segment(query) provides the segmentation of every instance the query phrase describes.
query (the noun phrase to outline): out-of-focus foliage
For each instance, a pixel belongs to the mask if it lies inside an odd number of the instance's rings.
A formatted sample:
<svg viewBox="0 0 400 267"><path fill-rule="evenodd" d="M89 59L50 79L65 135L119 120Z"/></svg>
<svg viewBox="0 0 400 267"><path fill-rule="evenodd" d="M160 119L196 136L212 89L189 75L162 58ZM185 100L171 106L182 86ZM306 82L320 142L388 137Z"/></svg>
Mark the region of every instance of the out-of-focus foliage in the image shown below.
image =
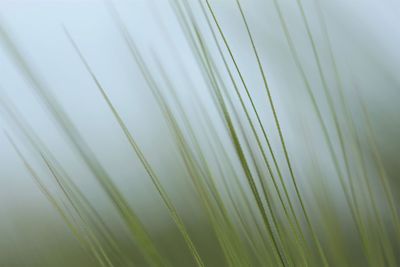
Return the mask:
<svg viewBox="0 0 400 267"><path fill-rule="evenodd" d="M2 69L0 103L3 133L1 140L1 180L0 266L399 266L400 221L398 214L398 155L399 113L397 103L399 81L394 70L399 63L392 47L400 41L395 28L391 39L377 30L395 18L390 14L372 29L359 27L354 18L363 19L361 11L351 10L351 3L344 12L327 11L341 6L316 0L272 1L171 0L167 1L72 2L67 5L78 15L82 12L87 24L73 23L66 13L60 13L61 23L49 26L46 22L29 24L23 13L46 14L47 4L26 8L13 4L6 5L0 21L0 30ZM50 27L56 34L38 38ZM34 41L31 47L23 42L30 37ZM375 7L372 1L359 5ZM41 43L54 49L42 49ZM390 11L376 9L377 14ZM388 1L383 6L397 5Z"/></svg>

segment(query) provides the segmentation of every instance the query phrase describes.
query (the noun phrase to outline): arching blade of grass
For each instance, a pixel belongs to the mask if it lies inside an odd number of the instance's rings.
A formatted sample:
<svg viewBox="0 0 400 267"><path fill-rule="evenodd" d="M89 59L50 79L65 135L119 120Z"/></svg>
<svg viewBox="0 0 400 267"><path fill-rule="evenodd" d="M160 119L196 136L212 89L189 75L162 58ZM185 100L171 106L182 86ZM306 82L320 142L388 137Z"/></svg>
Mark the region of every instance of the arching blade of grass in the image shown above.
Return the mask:
<svg viewBox="0 0 400 267"><path fill-rule="evenodd" d="M211 7L211 5L206 1L210 12L212 16L223 41L227 49L244 88L247 96L250 101L252 109L256 116L258 124L259 124L263 134L263 136L267 143L270 152L282 186L284 190L284 193L288 203L290 211L293 217L294 223L296 226L297 231L293 230L298 239L300 237L302 241L297 241L304 244L302 250L306 249L305 248L305 239L301 228L289 196L289 194L286 188L281 171L272 148L270 142L257 111L244 78L236 62L235 58L226 38ZM263 156L265 162L268 168L277 193L283 206L286 215L290 223L293 224L290 216L284 202L279 188L276 183L273 173L266 158L264 151L261 147L259 139L255 133L254 126L250 119L245 107L243 107L246 112L246 115L251 125L252 130L261 149ZM230 73L230 76L234 84L236 92L237 91L237 87ZM244 106L242 99L239 93L237 93L240 99L242 106ZM222 59L223 57L222 52L220 52ZM226 66L226 62L224 59L224 63ZM226 67L228 70L230 68ZM304 259L306 257L303 255ZM301 253L305 253L304 251Z"/></svg>
<svg viewBox="0 0 400 267"><path fill-rule="evenodd" d="M232 132L234 127L233 126L229 118L227 121L228 130L229 130L231 134L231 138L233 139L235 147L238 152L240 160L242 163L246 173L247 178L251 177L251 173L249 169L248 168L248 164L243 161L245 161L245 157L242 151L242 148L237 138L237 134ZM267 218L261 203L261 198L256 197L260 194L256 192L257 189L251 179L250 181L249 179L250 186L251 184L252 191L256 198L258 198L257 202L260 203L259 208L260 211L264 218L264 222L268 224L265 220ZM192 41L194 43L198 43L192 39L195 37L189 37L188 39ZM227 118L228 113L223 111L224 113L224 117ZM194 32L196 33L197 38L199 38L199 33L198 31ZM208 73L212 75L214 70L209 72L205 72ZM201 42L201 39L198 39L198 42ZM183 11L180 11L178 8L178 13ZM216 85L215 81L214 83L213 82L214 86ZM185 25L188 23L181 23ZM194 45L192 45L192 47L197 47ZM219 102L222 103L220 98ZM200 58L204 58L204 56L202 57L198 57ZM221 103L220 106L224 106ZM275 243L274 241L275 245L277 245L276 241ZM201 64L204 65L203 61ZM191 32L189 31L187 30L187 32ZM235 139L238 141L234 141ZM217 92L215 93L218 93L218 89ZM269 228L269 226L266 227Z"/></svg>
<svg viewBox="0 0 400 267"><path fill-rule="evenodd" d="M200 108L199 116L204 118L206 124L201 124L200 129L210 129L210 134L207 138L208 147L213 151L214 158L218 165L219 173L221 175L230 200L233 204L234 208L246 237L251 245L256 256L260 259L259 264L270 266L270 257L273 255L266 255L266 252L270 251L270 247L266 245L263 233L258 224L258 219L255 215L252 207L248 199L248 195L244 191L240 183L239 178L227 154L226 149L220 142L220 138L208 113L203 104L199 101L200 97L196 93L194 82L190 78L190 76L183 64L181 56L168 35L165 26L158 16L159 14L155 8L155 16L159 26L162 30L162 33L170 48L176 60L179 69L187 83L187 89L190 90L193 95L193 104ZM224 174L223 162L227 164L231 174L235 179L236 188L239 190L241 198L234 194L236 191L231 190L228 179ZM178 113L186 117L184 108L180 104L176 91L171 93L174 99L174 105L179 107ZM257 234L262 240L260 246L264 248L260 250L257 245L258 243L252 236L252 228L254 228L247 223L255 224L255 228L257 229ZM242 216L239 206L243 200L245 204L245 210L250 211L250 220L246 220L247 215ZM223 158L219 159L218 154L211 142L217 142L217 150L223 154ZM168 76L161 66L160 70L164 75L164 80L168 80ZM171 89L172 92L174 87L172 85ZM242 100L242 105L244 108L244 104Z"/></svg>
<svg viewBox="0 0 400 267"><path fill-rule="evenodd" d="M200 256L197 251L195 246L188 233L185 226L176 209L167 194L159 179L136 142L131 134L120 116L108 97L106 93L96 77L90 68L88 64L80 51L77 45L72 38L68 31L64 28L65 32L87 70L98 88L117 121L123 132L140 161L144 167L146 171L161 197L169 211L171 216L178 228L186 242L198 266L205 266Z"/></svg>
<svg viewBox="0 0 400 267"><path fill-rule="evenodd" d="M203 153L199 153L199 157L201 165L205 167L205 175L209 178L207 183L222 212L225 218L224 219L228 225L229 228L231 228L231 236L238 252L238 253L243 254L241 257L248 257L245 251L245 247L241 244L242 242L239 236L236 232L236 230L232 221L229 216L226 206L216 185L215 182L217 178L212 172L209 166L208 161L205 157ZM183 120L183 124L182 128L188 131L191 137L190 139L193 140L194 148L195 151L202 151L200 144L197 140L195 133L187 116L181 104L177 98L176 92L174 92L174 87L165 70L162 66L161 63L156 60L158 64L157 65L164 80L173 97L176 101L174 103L177 107L180 114ZM250 261L247 258L246 261Z"/></svg>
<svg viewBox="0 0 400 267"><path fill-rule="evenodd" d="M106 265L113 267L115 266L109 256L104 247L99 239L98 234L94 232L94 227L88 224L88 223L84 217L85 216L82 212L82 207L76 205L75 201L71 198L73 197L70 191L67 191L67 188L60 182L62 178L59 175L57 171L45 157L42 153L40 158L45 162L46 166L54 178L58 183L60 187L75 211L83 222L83 227L87 233L88 237L99 252L99 253L104 259Z"/></svg>
<svg viewBox="0 0 400 267"><path fill-rule="evenodd" d="M218 199L217 192L213 188L209 188L206 190L208 186L204 183L207 176L207 168L203 169L204 164L199 165L198 161L194 155L183 134L179 128L178 124L169 107L159 89L159 87L153 78L136 47L123 25L119 20L116 13L113 13L114 17L132 55L145 79L149 88L153 94L159 105L177 142L178 147L182 153L182 157L192 180L199 195L200 200L202 201L211 221L222 248L230 265L234 264L236 262L241 262L246 261L246 258L237 257L245 252L235 248L237 245L237 241L231 240L234 236L234 232L228 218L223 214L227 213L224 211L223 204ZM215 197L217 197L216 202L217 206L216 207L207 190L211 190Z"/></svg>
<svg viewBox="0 0 400 267"><path fill-rule="evenodd" d="M257 242L251 236L253 226L249 226L248 223L253 222L257 231L258 237L261 237L263 245L265 245L265 242L263 234L258 224L258 220L249 201L246 193L244 192L243 187L240 183L238 175L233 166L230 159L227 154L226 148L222 145L219 134L218 134L213 122L208 113L208 112L200 100L201 99L195 89L196 87L184 65L183 60L180 53L168 34L167 35L168 30L160 19L156 6L152 6L157 24L162 30L163 37L167 42L174 59L177 61L177 66L179 70L186 82L187 89L192 91L192 102L194 106L198 107L200 111L197 112L201 129L206 129L210 130L210 134L206 133L207 145L211 150L215 161L217 162L219 174L218 176L222 176L223 181L225 188L234 207L236 214L239 218L242 228L245 233L246 237L253 248L253 252L258 250L257 257L265 259L258 262L261 264L265 263L264 261L270 262L270 254L268 258L265 252L271 250L265 246L264 250L260 250L256 244ZM225 174L225 166L221 166L224 162L231 174L235 179L235 184L238 191L239 189L241 198L236 195L236 191L234 191ZM174 100L174 105L179 107L178 113L185 115L185 110L180 103L180 100L177 94L171 86L172 95ZM242 216L239 206L243 200L246 205L245 210L249 211L251 215L251 218L246 224L243 217L247 217L247 215ZM160 65L160 72L162 68L164 80L168 80L168 76ZM224 154L220 160L218 151ZM217 149L213 148L216 141Z"/></svg>
<svg viewBox="0 0 400 267"><path fill-rule="evenodd" d="M245 15L241 6L239 0L235 0L239 9L241 16L245 25L246 31L250 40L253 51L256 59L266 92L267 92L268 100L270 106L273 114L275 124L278 131L280 140L286 161L289 171L295 190L297 198L299 201L301 208L306 220L308 226L311 232L314 241L317 247L324 265L327 266L328 264L325 254L316 235L305 207L302 196L301 196L294 173L293 169L288 153L280 124L274 103L264 70L253 38ZM290 203L289 196L288 198Z"/></svg>
<svg viewBox="0 0 400 267"><path fill-rule="evenodd" d="M139 242L139 247L149 264L156 266L164 266L168 264L158 251L146 230L137 216L130 207L126 200L121 194L106 171L98 161L95 155L84 141L75 127L62 109L60 104L39 79L34 74L26 61L21 55L17 48L3 28L0 28L0 34L10 54L36 93L60 127L62 131L94 175L124 220L135 239Z"/></svg>
<svg viewBox="0 0 400 267"><path fill-rule="evenodd" d="M113 266L103 248L98 243L89 236L82 232L82 226L80 225L72 219L70 214L65 209L60 201L49 191L36 172L23 155L22 153L8 133L6 133L7 137L18 156L21 160L27 170L30 174L40 190L43 194L57 211L74 235L83 246L90 251L102 267L103 266L108 267L108 266L112 267Z"/></svg>
<svg viewBox="0 0 400 267"><path fill-rule="evenodd" d="M93 231L92 237L98 238L102 240L102 243L113 256L111 261L131 266L132 262L122 251L118 244L117 239L101 217L69 175L54 156L49 150L46 145L39 137L22 116L7 98L3 95L0 99L0 106L4 109L5 116L15 129L27 140L29 144L41 158L53 176L56 183L60 190L60 193L66 197L68 203L64 205L71 206L72 212L78 215L81 222L85 224L86 231Z"/></svg>
<svg viewBox="0 0 400 267"><path fill-rule="evenodd" d="M263 182L261 179L261 172L255 164L257 175L259 178L262 189L262 193L260 193L256 185L256 183L252 173L250 169L250 164L244 153L244 147L248 147L249 145L246 138L244 144L240 139L232 118L227 108L227 104L225 103L224 98L219 90L215 91L218 103L221 107L222 112L227 125L228 131L233 141L234 146L236 150L243 168L245 172L247 178L252 192L255 198L260 211L264 221L270 233L272 241L278 249L283 251L285 249L278 242L283 239L279 231L277 231L278 226L274 215L270 200L270 194L267 192ZM267 210L270 215L271 213L271 221L268 220L266 210L263 203L261 196L263 195L268 208ZM283 261L285 257L281 257L285 254L282 254L280 257ZM215 66L211 67L215 70ZM254 157L250 160L254 161ZM289 253L285 253L287 257Z"/></svg>

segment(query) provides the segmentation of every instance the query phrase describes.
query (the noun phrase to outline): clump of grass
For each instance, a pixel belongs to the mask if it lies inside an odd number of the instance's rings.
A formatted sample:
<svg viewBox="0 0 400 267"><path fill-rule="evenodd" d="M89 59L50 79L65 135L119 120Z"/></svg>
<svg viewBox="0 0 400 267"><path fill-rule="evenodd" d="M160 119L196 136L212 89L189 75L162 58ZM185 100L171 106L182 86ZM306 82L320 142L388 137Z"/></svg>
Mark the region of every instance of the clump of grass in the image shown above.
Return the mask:
<svg viewBox="0 0 400 267"><path fill-rule="evenodd" d="M322 87L314 88L303 66L279 2L273 1L292 58L299 72L314 111L335 172L329 179L338 179L358 240L347 240L342 223L335 218L339 214L336 209L315 151L308 145L319 186L310 186L314 197L305 197L294 162L301 160L290 156L290 150L274 99L274 88L270 87L264 65L269 63L261 60L261 49L256 43L245 9L239 0L232 1L237 9L248 40L248 48L253 57L263 86L252 88L240 65L211 0L193 2L169 0L188 44L204 84L202 90L209 95L218 117L214 119L194 89L195 83L191 80L175 47L169 42L171 52L177 56L177 67L186 81L187 90L192 90L194 115L186 111L177 85L163 63L163 56L153 52L153 58L145 58L113 5L108 3L109 11L132 59L157 103L184 167L182 175L189 183L217 243L225 265L232 266L385 266L396 266L399 260L395 252L400 240L400 224L394 199L369 119L367 106L361 101L368 141L371 148L378 173L377 177L368 172L366 156L361 143L361 135L351 112L322 11L318 8L325 43L328 49L336 84L333 88L327 80L328 71L324 67L301 0L296 1L310 46ZM14 130L37 157L57 186L58 194L50 191L22 151L13 135L7 134L11 144L26 169L85 250L102 266L176 266L180 260L168 257L116 184L82 136L48 86L35 74L35 70L23 56L5 28L1 25L0 36L9 53L79 158L88 168L128 229L144 262L128 253L100 214L50 150L11 103L3 97L0 103ZM205 251L193 230L187 225L184 214L180 212L152 164L108 95L109 88L104 87L80 49L77 41L64 26L66 36L120 128L132 150L141 164L179 233L175 238L183 240L182 253L190 253L194 266L215 266L215 261ZM272 115L274 128L268 128L252 96L256 90L265 92L266 99L263 108ZM354 242L362 254L357 260L345 253L340 245ZM321 112L321 104L314 93L321 88L329 110L328 115ZM384 219L380 204L390 208L390 222ZM278 133L279 149L272 145L271 132ZM317 209L307 206L310 201L317 201ZM363 214L363 208L371 209L371 214ZM333 100L336 95L339 99L339 105ZM342 110L345 115L342 119L338 110Z"/></svg>

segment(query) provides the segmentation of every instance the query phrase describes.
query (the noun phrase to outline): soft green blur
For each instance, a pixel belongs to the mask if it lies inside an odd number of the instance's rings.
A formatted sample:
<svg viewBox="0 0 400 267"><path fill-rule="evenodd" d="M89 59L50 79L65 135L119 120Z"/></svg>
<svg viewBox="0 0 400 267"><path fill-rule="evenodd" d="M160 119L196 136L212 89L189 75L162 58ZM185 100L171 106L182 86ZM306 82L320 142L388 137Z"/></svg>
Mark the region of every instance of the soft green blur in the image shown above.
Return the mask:
<svg viewBox="0 0 400 267"><path fill-rule="evenodd" d="M0 119L3 130L0 141L0 266L298 266L396 266L400 265L399 172L400 127L398 99L400 59L397 52L400 36L397 27L399 5L393 1L348 3L344 1L296 0L244 1L230 0L96 1L30 1L0 2Z"/></svg>

